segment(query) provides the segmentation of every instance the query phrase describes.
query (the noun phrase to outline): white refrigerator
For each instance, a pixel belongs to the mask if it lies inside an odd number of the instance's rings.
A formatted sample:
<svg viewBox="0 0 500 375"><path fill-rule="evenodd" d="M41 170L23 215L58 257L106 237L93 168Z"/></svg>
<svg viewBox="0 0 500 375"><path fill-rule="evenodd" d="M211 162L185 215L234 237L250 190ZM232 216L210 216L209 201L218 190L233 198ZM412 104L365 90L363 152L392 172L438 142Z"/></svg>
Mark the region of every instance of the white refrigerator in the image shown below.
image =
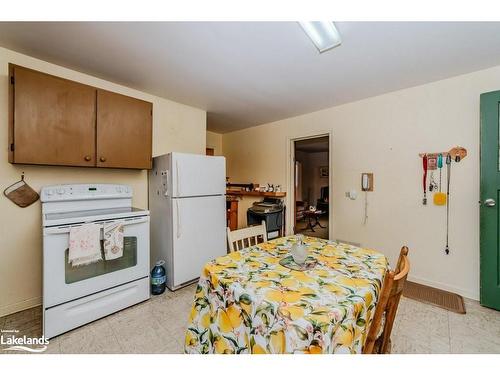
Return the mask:
<svg viewBox="0 0 500 375"><path fill-rule="evenodd" d="M158 260L166 260L167 285L169 289L175 290L191 283L199 277L205 264L212 259L226 254L226 242L225 157L178 153L171 153L153 158L153 167L150 172L149 185L149 201L151 237L151 269Z"/></svg>

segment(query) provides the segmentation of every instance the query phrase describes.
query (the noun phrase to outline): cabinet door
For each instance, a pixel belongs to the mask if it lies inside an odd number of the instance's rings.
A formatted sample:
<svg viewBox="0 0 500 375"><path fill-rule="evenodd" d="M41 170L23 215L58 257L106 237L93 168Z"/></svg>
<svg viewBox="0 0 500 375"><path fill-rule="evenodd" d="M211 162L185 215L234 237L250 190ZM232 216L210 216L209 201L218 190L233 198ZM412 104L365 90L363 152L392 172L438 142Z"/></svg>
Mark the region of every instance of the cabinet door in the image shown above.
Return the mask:
<svg viewBox="0 0 500 375"><path fill-rule="evenodd" d="M88 86L17 66L11 66L11 130L10 161L14 163L55 165L95 167L95 124L96 116L95 107L96 89Z"/></svg>
<svg viewBox="0 0 500 375"><path fill-rule="evenodd" d="M97 96L97 167L115 167L141 169L151 169L152 163L152 103L147 102L122 95L98 89Z"/></svg>

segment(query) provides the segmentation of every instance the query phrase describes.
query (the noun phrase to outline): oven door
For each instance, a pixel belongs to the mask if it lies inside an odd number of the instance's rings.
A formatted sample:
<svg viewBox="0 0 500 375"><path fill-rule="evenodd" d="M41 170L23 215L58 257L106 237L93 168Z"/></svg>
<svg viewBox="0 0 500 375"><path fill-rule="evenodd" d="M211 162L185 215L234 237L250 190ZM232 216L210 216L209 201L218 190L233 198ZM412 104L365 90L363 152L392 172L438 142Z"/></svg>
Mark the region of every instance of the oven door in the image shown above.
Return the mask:
<svg viewBox="0 0 500 375"><path fill-rule="evenodd" d="M149 276L149 216L143 216L116 220L96 222L97 223L121 222L124 226L124 252L122 257L112 260L103 260L89 265L73 267L68 262L68 254L69 234L71 227L82 225L78 224L44 228L43 235L43 262L44 266L43 279L43 305L47 308L142 278ZM101 241L103 234L101 229Z"/></svg>

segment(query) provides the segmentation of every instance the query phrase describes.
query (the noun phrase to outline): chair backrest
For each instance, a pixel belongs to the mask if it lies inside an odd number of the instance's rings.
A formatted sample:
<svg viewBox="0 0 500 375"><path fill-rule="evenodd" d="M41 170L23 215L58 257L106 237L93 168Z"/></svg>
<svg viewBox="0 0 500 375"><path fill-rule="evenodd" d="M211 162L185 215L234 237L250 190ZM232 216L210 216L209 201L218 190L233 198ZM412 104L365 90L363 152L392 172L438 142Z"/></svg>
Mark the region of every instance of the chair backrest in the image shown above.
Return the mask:
<svg viewBox="0 0 500 375"><path fill-rule="evenodd" d="M395 270L386 272L375 311L368 333L363 350L364 354L377 353L387 353L390 343L390 337L397 309L410 268L410 264L408 258L408 247L402 246ZM377 337L381 326L384 314L385 314L384 326L380 337ZM376 349L374 349L377 341Z"/></svg>
<svg viewBox="0 0 500 375"><path fill-rule="evenodd" d="M227 236L230 253L231 252L235 251L258 244L259 238L260 236L263 242L267 242L267 233L265 221L262 221L261 225L252 226L245 228L237 230L232 231L227 227Z"/></svg>

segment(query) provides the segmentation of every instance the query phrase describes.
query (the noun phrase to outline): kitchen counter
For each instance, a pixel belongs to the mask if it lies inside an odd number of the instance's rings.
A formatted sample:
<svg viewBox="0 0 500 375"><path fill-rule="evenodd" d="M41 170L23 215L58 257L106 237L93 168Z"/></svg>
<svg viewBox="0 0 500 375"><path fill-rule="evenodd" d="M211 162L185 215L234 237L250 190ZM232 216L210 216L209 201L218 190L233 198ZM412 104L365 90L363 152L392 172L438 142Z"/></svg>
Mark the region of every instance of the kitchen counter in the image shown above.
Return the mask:
<svg viewBox="0 0 500 375"><path fill-rule="evenodd" d="M281 198L286 197L286 192L269 192L249 191L242 191L226 190L226 195L239 196L255 196L268 197Z"/></svg>

